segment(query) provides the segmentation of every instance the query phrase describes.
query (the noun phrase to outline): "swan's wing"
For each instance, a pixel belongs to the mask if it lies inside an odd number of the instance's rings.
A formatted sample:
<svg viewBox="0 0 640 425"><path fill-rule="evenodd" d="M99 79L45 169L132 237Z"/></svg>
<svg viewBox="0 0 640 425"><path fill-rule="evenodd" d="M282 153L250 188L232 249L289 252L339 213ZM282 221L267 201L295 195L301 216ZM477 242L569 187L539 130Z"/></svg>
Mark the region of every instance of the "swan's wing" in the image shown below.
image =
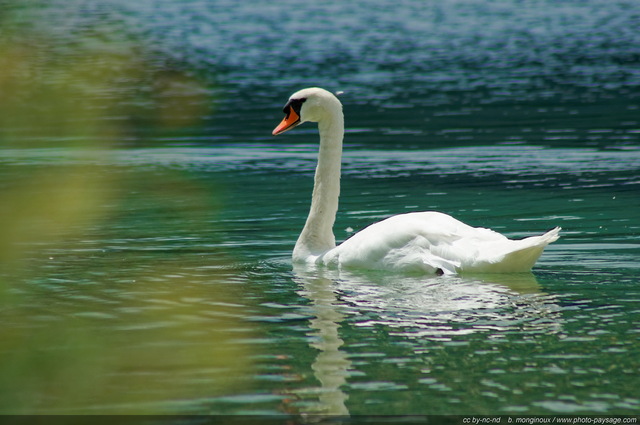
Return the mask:
<svg viewBox="0 0 640 425"><path fill-rule="evenodd" d="M509 241L506 237L488 229L471 227L445 214L434 212L421 212L394 216L365 228L340 245L323 256L322 261L327 264L350 268L386 269L422 272L435 272L439 270L445 273L455 273L466 265L477 261L481 254L483 244Z"/></svg>
<svg viewBox="0 0 640 425"><path fill-rule="evenodd" d="M490 229L471 227L445 214L434 212L421 212L394 216L365 228L320 258L323 263L339 267L393 270L412 272L442 272L446 274L461 272L525 272L531 269L547 245L558 239L559 228L554 229L541 236L535 236L520 240L512 240Z"/></svg>

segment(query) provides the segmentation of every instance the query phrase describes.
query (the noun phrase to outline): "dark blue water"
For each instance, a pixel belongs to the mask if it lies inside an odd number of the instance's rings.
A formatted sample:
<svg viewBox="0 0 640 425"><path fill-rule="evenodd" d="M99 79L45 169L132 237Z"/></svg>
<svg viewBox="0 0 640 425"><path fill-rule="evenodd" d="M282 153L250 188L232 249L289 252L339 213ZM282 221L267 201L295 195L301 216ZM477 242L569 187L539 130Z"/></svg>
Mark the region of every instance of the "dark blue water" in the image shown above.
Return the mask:
<svg viewBox="0 0 640 425"><path fill-rule="evenodd" d="M558 145L603 145L636 143L638 106L640 9L634 1L508 1L384 2L374 1L330 2L304 6L293 0L266 5L261 2L181 1L162 0L133 2L114 0L109 2L77 1L14 6L6 21L19 32L5 32L15 40L25 40L24 34L35 37L42 63L103 67L116 90L103 90L94 96L113 99L119 107L113 114L142 114L131 106L153 108L167 91L162 85L171 73L178 73L189 82L197 81L196 88L185 83L173 93L188 103L214 103L214 110L190 110L192 114L202 113L209 137L232 137L244 141L271 137L266 133L285 98L298 88L313 85L344 91L349 126L356 131L373 123L382 124L374 142L423 144L462 142L470 136L482 143L511 140ZM157 98L132 91L126 80L138 90L157 90ZM146 67L135 76L125 72L135 65ZM59 73L59 68L44 67L43 74ZM250 114L238 126L238 114Z"/></svg>
<svg viewBox="0 0 640 425"><path fill-rule="evenodd" d="M0 226L0 412L5 413L155 413L327 415L474 414L638 414L637 376L640 371L640 280L640 5L634 1L331 1L320 4L206 1L11 2L0 17ZM289 255L307 214L316 159L317 132L310 124L274 139L270 133L282 117L281 107L292 92L311 84L343 92L346 128L341 199L335 230L338 241L388 215L415 210L440 210L475 226L489 227L515 238L562 226L562 238L546 250L532 274L470 277L428 277L312 272L292 268Z"/></svg>

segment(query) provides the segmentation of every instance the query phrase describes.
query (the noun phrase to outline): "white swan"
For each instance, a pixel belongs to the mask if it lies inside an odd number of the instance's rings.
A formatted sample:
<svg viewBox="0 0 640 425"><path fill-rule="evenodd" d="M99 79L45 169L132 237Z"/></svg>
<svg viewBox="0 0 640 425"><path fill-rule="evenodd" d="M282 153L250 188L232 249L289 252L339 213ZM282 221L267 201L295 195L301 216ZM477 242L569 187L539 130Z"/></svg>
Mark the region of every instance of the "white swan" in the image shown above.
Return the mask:
<svg viewBox="0 0 640 425"><path fill-rule="evenodd" d="M365 228L337 247L332 229L338 206L344 121L341 103L332 93L320 88L307 88L293 94L283 109L286 116L273 131L273 135L278 135L306 121L318 123L320 138L319 154L309 215L293 251L293 262L344 268L376 269L409 272L452 274L464 272L493 273L529 271L548 244L558 239L560 228L556 227L543 235L530 237L520 240L511 240L500 234L488 229L471 227L445 214L437 212L418 212L396 215Z"/></svg>

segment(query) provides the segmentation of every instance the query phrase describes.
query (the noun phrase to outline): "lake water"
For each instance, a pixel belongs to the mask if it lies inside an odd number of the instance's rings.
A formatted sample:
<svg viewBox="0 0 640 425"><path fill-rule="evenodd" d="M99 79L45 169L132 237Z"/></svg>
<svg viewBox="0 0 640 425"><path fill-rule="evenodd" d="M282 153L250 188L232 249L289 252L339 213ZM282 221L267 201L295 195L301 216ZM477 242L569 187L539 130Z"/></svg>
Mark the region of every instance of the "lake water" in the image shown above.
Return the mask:
<svg viewBox="0 0 640 425"><path fill-rule="evenodd" d="M325 415L566 414L639 415L640 355L640 5L632 1L329 1L315 5L297 1L255 2L141 0L104 2L55 0L12 5L2 18L0 88L0 324L0 412L70 414L133 413L244 415L291 415L293 419L321 420ZM346 130L341 199L335 230L338 241L386 216L409 211L439 210L475 226L489 227L516 238L562 226L562 239L548 247L531 274L446 277L312 271L293 268L289 256L308 212L317 148L317 130L309 123L275 139L270 132L282 118L281 109L291 92L312 85L343 91Z"/></svg>

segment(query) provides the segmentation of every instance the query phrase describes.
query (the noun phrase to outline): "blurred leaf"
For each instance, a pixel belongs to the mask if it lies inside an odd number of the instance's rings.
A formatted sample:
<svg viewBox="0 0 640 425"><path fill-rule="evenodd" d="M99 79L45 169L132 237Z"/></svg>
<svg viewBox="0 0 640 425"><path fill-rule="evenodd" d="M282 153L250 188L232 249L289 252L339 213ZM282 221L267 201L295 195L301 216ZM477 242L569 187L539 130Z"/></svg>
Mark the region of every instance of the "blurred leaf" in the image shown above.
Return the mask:
<svg viewBox="0 0 640 425"><path fill-rule="evenodd" d="M197 259L187 250L156 250L159 239L174 238L187 241L210 231L206 218L220 206L219 193L192 181L187 174L113 165L110 150L149 132L163 136L199 125L213 111L210 87L184 67L170 66L147 51L144 44L112 32L110 26L96 26L69 45L58 45L29 17L42 3L33 1L9 8L0 18L0 167L0 371L0 414L67 413L170 413L182 408L179 400L200 400L241 386L249 367L245 351L236 334L250 331L239 323L232 291L219 271L229 267L230 261L220 251ZM212 265L197 274L189 273L195 261ZM39 162L27 160L33 148L42 149ZM126 241L119 253L111 254L119 241ZM11 160L3 159L2 152L12 152Z"/></svg>

